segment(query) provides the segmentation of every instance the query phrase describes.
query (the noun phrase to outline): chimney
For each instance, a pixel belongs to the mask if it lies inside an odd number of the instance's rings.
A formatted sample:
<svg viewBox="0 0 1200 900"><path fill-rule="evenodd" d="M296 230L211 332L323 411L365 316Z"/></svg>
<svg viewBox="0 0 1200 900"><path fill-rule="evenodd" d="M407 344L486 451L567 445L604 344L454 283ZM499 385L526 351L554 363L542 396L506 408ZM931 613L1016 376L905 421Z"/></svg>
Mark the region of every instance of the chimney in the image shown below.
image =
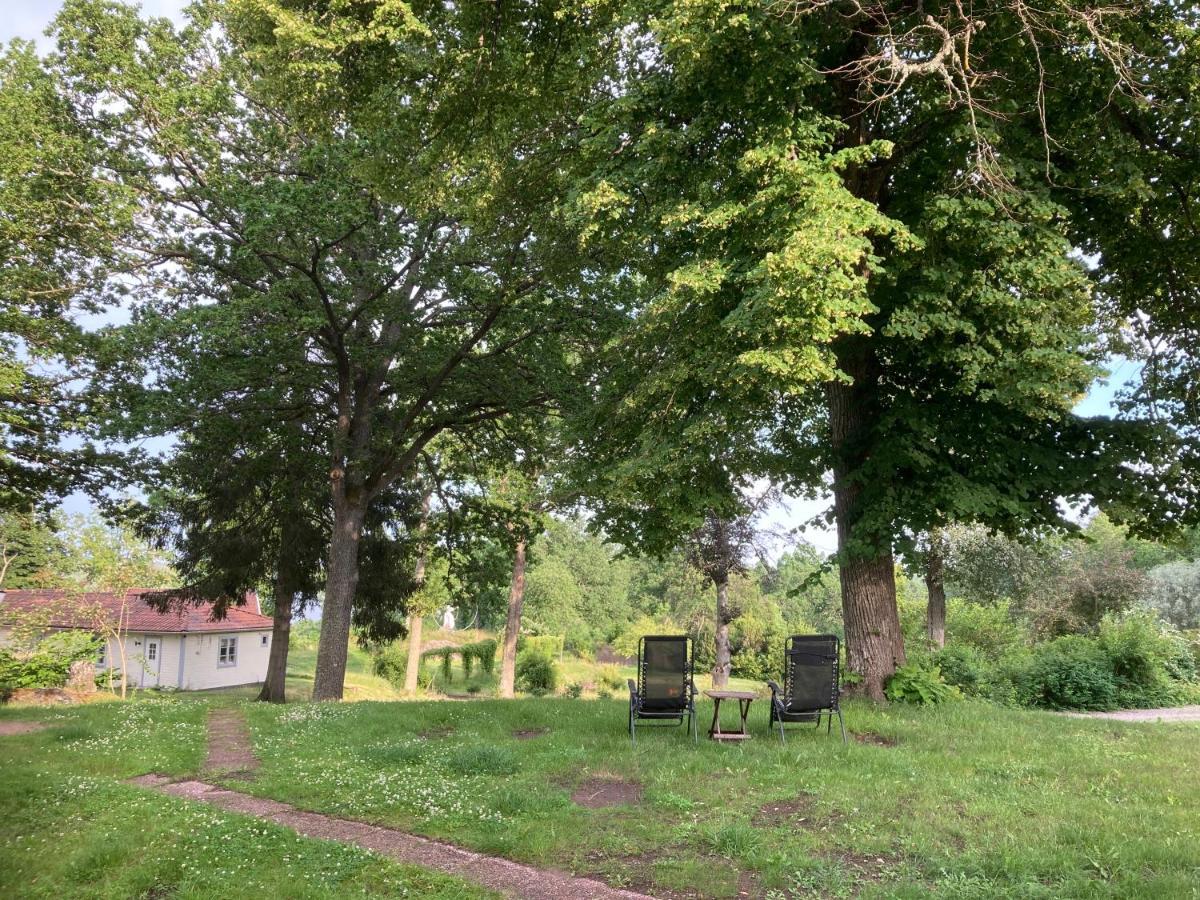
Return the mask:
<svg viewBox="0 0 1200 900"><path fill-rule="evenodd" d="M262 613L261 604L256 590L248 590L245 595L246 606L252 608L257 613L261 615Z"/></svg>

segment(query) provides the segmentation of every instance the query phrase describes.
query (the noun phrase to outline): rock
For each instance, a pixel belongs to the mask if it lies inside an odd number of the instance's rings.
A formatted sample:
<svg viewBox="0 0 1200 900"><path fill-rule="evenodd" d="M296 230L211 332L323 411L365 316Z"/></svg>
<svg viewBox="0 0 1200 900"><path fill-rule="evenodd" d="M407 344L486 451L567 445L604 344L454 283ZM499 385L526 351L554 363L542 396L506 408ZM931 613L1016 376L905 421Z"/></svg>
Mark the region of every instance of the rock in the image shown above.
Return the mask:
<svg viewBox="0 0 1200 900"><path fill-rule="evenodd" d="M88 660L80 660L71 664L66 689L80 693L94 693L96 689L95 681L96 673L94 663Z"/></svg>

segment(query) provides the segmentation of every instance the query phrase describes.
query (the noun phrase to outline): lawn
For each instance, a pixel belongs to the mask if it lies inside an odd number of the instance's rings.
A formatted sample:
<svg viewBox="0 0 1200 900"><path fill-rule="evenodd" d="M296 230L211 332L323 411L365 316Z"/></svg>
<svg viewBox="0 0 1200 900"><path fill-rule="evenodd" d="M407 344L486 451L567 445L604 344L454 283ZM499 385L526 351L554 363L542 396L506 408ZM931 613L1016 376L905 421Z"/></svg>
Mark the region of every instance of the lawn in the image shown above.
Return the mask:
<svg viewBox="0 0 1200 900"><path fill-rule="evenodd" d="M1190 775L1200 768L1200 726L1131 724L959 703L940 708L848 706L848 725L863 738L844 747L835 736L797 729L784 747L767 733L763 703L752 710L753 740L743 745L692 744L680 730L643 731L635 750L627 741L623 701L548 699L267 706L235 698L179 696L69 709L0 711L0 718L39 718L53 726L44 732L0 738L0 896L228 896L229 878L263 896L400 895L466 897L481 895L453 879L427 875L354 850L295 837L282 829L125 786L120 779L151 770L180 776L197 772L203 756L202 718L209 703L235 704L247 713L262 766L254 780L230 785L312 809L399 827L536 865L557 867L664 896L865 897L1194 897L1200 881L1200 787ZM571 800L581 784L593 795L602 781L623 783L633 802L589 809ZM701 704L702 733L712 707Z"/></svg>
<svg viewBox="0 0 1200 900"><path fill-rule="evenodd" d="M187 802L177 802L122 783L123 779L152 770L180 776L197 772L204 756L204 718L210 703L231 701L217 698L156 697L143 695L132 701L53 710L0 708L0 723L15 719L41 721L48 730L0 738L0 897L20 898L235 897L291 898L394 897L479 898L492 895L457 880L394 863L353 848L301 838L283 828Z"/></svg>

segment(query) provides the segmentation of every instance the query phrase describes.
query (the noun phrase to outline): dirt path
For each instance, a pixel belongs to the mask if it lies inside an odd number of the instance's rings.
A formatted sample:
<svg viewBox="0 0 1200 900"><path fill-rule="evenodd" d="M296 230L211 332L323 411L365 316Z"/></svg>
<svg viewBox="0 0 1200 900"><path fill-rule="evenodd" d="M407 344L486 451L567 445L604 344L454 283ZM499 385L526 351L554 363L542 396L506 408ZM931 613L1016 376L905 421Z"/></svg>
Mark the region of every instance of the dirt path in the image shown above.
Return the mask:
<svg viewBox="0 0 1200 900"><path fill-rule="evenodd" d="M208 719L208 743L205 772L214 775L236 775L243 779L251 775L261 765L254 754L250 732L243 713L238 709L227 707L216 707L210 711Z"/></svg>
<svg viewBox="0 0 1200 900"><path fill-rule="evenodd" d="M1124 710L1109 712L1074 712L1065 714L1071 716L1089 718L1099 718L1135 722L1151 722L1155 721L1170 722L1200 722L1200 705L1170 708Z"/></svg>
<svg viewBox="0 0 1200 900"><path fill-rule="evenodd" d="M11 720L7 721L0 721L0 736L18 735L36 732L44 729L48 727L47 723L34 721L28 721Z"/></svg>
<svg viewBox="0 0 1200 900"><path fill-rule="evenodd" d="M600 882L535 868L499 858L487 856L396 830L304 811L280 802L225 789L199 781L174 782L162 776L148 775L133 779L133 783L174 796L205 803L286 826L307 837L352 844L402 862L441 871L513 897L531 900L652 900L646 895L612 888Z"/></svg>

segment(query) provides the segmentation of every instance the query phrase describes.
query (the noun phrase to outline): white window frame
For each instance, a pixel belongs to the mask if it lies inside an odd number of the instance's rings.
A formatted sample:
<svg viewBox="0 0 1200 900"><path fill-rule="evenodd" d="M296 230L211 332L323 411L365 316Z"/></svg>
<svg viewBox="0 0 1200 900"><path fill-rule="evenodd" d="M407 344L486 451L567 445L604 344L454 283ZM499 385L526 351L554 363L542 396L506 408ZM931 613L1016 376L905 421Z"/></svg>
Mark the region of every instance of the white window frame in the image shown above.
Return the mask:
<svg viewBox="0 0 1200 900"><path fill-rule="evenodd" d="M157 661L158 657L158 640L152 640L147 642L147 661Z"/></svg>
<svg viewBox="0 0 1200 900"><path fill-rule="evenodd" d="M238 640L236 636L231 636L227 637L219 637L218 642L218 657L217 666L221 668L236 667L237 663Z"/></svg>

